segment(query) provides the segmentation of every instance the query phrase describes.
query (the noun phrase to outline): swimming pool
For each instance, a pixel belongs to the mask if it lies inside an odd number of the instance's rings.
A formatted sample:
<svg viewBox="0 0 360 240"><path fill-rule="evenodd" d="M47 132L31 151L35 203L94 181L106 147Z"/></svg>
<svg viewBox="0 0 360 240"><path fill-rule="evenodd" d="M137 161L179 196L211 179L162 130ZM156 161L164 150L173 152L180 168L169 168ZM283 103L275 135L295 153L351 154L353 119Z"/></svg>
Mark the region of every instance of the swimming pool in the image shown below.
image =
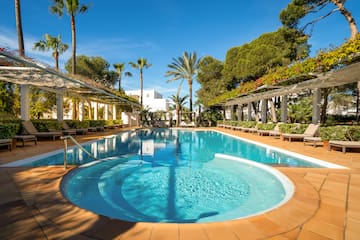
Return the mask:
<svg viewBox="0 0 360 240"><path fill-rule="evenodd" d="M201 130L197 131L174 129L150 129L146 130L138 130L128 131L96 141L86 143L82 146L97 159L129 155L139 155L143 161L155 164L169 164L176 161L178 165L186 165L191 162L194 164L201 164L213 159L216 153L220 153L274 166L303 167L329 167L338 168L340 166L297 154L247 140L225 134L215 131L205 131ZM62 165L64 160L64 154L62 149L51 153L42 155L3 165L4 166L35 166ZM94 159L90 157L83 151L76 147L68 148L67 155L67 159L69 164L79 165L94 161Z"/></svg>
<svg viewBox="0 0 360 240"><path fill-rule="evenodd" d="M138 156L113 157L83 165L71 172L62 179L61 188L63 195L74 204L99 214L118 219L134 222L160 222L183 223L214 222L237 219L265 212L277 207L288 201L293 194L294 189L292 183L282 174L273 168L254 162L217 153L212 160L199 164L190 161L187 165L178 165L176 161L171 162L154 164L142 161Z"/></svg>

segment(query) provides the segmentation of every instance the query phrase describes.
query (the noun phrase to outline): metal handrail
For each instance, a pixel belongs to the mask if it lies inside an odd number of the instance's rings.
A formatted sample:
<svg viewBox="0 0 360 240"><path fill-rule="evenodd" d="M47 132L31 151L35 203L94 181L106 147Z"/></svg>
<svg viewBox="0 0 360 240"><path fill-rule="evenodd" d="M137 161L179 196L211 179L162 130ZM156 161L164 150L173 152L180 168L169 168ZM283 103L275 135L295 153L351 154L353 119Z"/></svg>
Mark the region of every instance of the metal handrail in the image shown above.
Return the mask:
<svg viewBox="0 0 360 240"><path fill-rule="evenodd" d="M95 160L99 160L90 153L81 145L70 135L65 135L67 136L61 136L61 140L62 138L64 141L64 167L66 170L67 166L67 153L68 145L67 141L68 139L72 140L72 142L76 145L89 156Z"/></svg>

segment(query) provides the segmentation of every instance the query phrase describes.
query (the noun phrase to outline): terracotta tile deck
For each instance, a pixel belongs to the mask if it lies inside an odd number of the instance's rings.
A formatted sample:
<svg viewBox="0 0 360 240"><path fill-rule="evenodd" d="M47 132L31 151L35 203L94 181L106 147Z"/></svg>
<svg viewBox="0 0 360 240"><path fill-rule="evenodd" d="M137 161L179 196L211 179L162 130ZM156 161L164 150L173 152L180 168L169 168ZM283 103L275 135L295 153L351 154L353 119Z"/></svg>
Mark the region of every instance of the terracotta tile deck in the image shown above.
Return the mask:
<svg viewBox="0 0 360 240"><path fill-rule="evenodd" d="M11 168L0 168L0 239L115 239L158 240L162 239L181 240L213 240L264 239L283 240L288 239L315 240L360 239L360 153L350 152L344 154L339 151L328 151L322 147L304 146L303 142L285 142L279 139L224 129L216 129L224 132L327 161L348 167L348 169L277 168L292 180L296 188L295 194L289 202L274 210L264 214L243 219L217 223L179 224L131 223L100 216L70 204L62 195L59 190L60 179L72 168L65 170L61 167ZM18 147L11 152L4 149L0 149L0 164L13 161L62 148L62 141L39 141L37 147L29 143L24 147ZM104 135L117 133L115 130L96 134L91 134L77 137L80 142L88 141Z"/></svg>

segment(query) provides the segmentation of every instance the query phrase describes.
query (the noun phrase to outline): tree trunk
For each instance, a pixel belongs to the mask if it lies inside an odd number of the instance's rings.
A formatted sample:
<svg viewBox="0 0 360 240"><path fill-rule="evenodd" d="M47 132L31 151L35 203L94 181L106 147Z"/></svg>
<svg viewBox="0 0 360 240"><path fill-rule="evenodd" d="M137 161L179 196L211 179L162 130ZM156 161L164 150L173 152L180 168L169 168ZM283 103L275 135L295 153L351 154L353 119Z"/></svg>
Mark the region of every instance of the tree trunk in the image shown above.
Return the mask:
<svg viewBox="0 0 360 240"><path fill-rule="evenodd" d="M331 0L339 9L341 13L346 19L349 25L351 33L350 39L355 39L355 38L358 33L357 25L356 24L355 20L352 15L350 11L349 11L345 8L344 3L346 1L338 0Z"/></svg>
<svg viewBox="0 0 360 240"><path fill-rule="evenodd" d="M119 83L118 84L118 89L119 87L118 91L121 92L121 73L119 76L119 81L118 79Z"/></svg>
<svg viewBox="0 0 360 240"><path fill-rule="evenodd" d="M189 96L190 112L190 122L192 122L192 79L191 77L188 81L189 87Z"/></svg>
<svg viewBox="0 0 360 240"><path fill-rule="evenodd" d="M176 111L177 113L177 118L176 123L176 127L179 127L180 121L180 110L178 106L177 107Z"/></svg>
<svg viewBox="0 0 360 240"><path fill-rule="evenodd" d="M24 43L23 36L22 24L21 15L21 11L20 0L15 0L15 8L16 20L16 24L18 39L18 46L19 56L24 57L25 55Z"/></svg>
<svg viewBox="0 0 360 240"><path fill-rule="evenodd" d="M143 108L143 74L141 68L140 70L140 100L141 108Z"/></svg>
<svg viewBox="0 0 360 240"><path fill-rule="evenodd" d="M55 64L55 68L57 72L59 69L59 64L58 57L59 59L59 54L56 50L53 55L54 56Z"/></svg>
<svg viewBox="0 0 360 240"><path fill-rule="evenodd" d="M71 17L71 21L72 37L72 74L75 75L76 73L76 34L75 21L75 17L73 14Z"/></svg>

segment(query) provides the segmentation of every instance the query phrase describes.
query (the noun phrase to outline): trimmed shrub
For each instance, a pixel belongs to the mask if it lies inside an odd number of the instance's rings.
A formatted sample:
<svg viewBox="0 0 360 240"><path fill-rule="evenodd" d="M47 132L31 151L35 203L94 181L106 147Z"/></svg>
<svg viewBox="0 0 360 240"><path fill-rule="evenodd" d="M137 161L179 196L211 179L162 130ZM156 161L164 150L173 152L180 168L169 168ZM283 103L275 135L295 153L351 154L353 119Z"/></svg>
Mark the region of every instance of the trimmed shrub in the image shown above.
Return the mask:
<svg viewBox="0 0 360 240"><path fill-rule="evenodd" d="M256 126L257 129L262 130L273 130L275 128L276 124L272 123L258 123Z"/></svg>
<svg viewBox="0 0 360 240"><path fill-rule="evenodd" d="M282 124L278 126L281 133L292 134L303 134L308 126L308 124Z"/></svg>
<svg viewBox="0 0 360 240"><path fill-rule="evenodd" d="M70 128L80 129L83 128L89 128L90 126L90 122L88 121L72 120L65 120L65 121Z"/></svg>
<svg viewBox="0 0 360 240"><path fill-rule="evenodd" d="M0 139L10 139L12 138L19 132L20 128L20 124L12 123L0 123Z"/></svg>
<svg viewBox="0 0 360 240"><path fill-rule="evenodd" d="M39 120L31 120L31 121L36 129L40 132L57 131L61 130L62 129L62 125L61 122L60 122L55 119L50 119L43 120L45 119L41 119Z"/></svg>

